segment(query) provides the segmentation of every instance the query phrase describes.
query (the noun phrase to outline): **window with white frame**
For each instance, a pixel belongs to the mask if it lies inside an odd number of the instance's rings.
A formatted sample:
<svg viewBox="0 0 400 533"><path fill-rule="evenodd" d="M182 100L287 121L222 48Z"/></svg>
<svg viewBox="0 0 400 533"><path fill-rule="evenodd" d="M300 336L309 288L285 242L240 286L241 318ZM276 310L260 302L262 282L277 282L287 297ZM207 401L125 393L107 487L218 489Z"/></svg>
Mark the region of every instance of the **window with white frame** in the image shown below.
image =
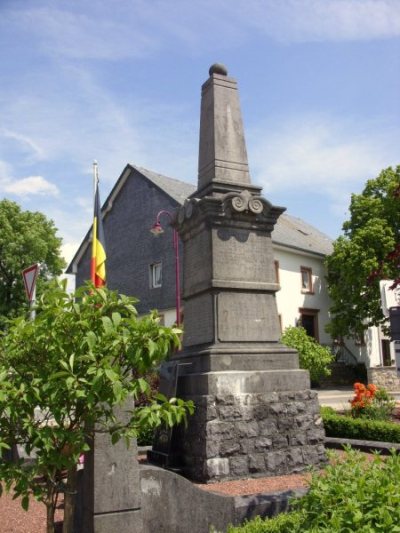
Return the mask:
<svg viewBox="0 0 400 533"><path fill-rule="evenodd" d="M307 267L302 266L300 269L301 275L301 291L305 293L312 293L313 291L312 278L312 269Z"/></svg>
<svg viewBox="0 0 400 533"><path fill-rule="evenodd" d="M153 288L157 288L162 286L162 264L161 262L157 262L150 265L150 287Z"/></svg>

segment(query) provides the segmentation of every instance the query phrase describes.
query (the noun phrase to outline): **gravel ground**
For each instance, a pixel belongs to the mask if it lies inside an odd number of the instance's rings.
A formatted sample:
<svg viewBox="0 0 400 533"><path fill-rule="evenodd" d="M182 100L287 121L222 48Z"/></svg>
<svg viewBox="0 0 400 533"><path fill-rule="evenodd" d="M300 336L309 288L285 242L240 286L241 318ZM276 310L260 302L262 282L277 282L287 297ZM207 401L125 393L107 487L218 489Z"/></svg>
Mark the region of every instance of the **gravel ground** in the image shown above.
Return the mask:
<svg viewBox="0 0 400 533"><path fill-rule="evenodd" d="M204 490L230 496L248 495L262 493L270 493L289 490L293 490L307 486L307 481L310 477L309 474L295 474L291 475L288 475L264 478L249 479L235 480L224 482L209 484L198 484L198 487Z"/></svg>
<svg viewBox="0 0 400 533"><path fill-rule="evenodd" d="M11 494L3 493L0 499L0 533L45 533L46 529L46 509L44 504L31 499L28 511L24 511L21 506L20 499L13 500ZM56 521L62 520L62 510L61 508L56 511Z"/></svg>

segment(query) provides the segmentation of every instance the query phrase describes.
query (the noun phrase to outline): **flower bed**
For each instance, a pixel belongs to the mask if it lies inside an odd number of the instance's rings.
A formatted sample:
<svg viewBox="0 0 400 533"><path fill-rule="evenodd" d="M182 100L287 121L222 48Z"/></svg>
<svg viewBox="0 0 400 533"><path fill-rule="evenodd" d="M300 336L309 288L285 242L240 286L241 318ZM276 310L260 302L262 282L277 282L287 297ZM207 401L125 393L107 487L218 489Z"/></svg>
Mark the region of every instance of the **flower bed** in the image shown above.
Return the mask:
<svg viewBox="0 0 400 533"><path fill-rule="evenodd" d="M373 384L365 385L356 381L354 385L354 396L350 403L351 407L350 412L339 413L328 407L322 407L321 412L327 437L332 437L364 440L395 443L400 443L400 427L396 403L384 388L379 388Z"/></svg>

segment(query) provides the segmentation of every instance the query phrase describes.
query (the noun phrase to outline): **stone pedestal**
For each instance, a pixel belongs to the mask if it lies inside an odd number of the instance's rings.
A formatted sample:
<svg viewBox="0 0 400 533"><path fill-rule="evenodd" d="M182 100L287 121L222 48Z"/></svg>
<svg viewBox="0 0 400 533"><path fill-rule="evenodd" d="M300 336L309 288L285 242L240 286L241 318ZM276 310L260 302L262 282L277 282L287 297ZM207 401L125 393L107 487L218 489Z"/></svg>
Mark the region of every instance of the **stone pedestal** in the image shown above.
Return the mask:
<svg viewBox="0 0 400 533"><path fill-rule="evenodd" d="M183 473L193 480L209 482L229 479L283 475L300 472L310 465L317 465L325 461L325 451L322 442L324 434L321 424L317 422L319 409L316 393L307 389L296 391L274 392L255 394L185 395L196 403L196 413L179 440L184 461Z"/></svg>

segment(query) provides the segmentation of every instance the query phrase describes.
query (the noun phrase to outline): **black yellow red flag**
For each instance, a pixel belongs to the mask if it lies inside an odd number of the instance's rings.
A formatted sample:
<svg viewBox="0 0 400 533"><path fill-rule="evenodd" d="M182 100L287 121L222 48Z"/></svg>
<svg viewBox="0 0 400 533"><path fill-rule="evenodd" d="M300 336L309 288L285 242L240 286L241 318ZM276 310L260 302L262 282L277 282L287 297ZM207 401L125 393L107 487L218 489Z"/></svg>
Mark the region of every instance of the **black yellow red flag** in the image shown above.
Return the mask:
<svg viewBox="0 0 400 533"><path fill-rule="evenodd" d="M91 280L95 287L100 287L106 285L106 251L104 233L101 213L99 193L98 180L95 175L94 215L93 222L92 244L91 265Z"/></svg>

